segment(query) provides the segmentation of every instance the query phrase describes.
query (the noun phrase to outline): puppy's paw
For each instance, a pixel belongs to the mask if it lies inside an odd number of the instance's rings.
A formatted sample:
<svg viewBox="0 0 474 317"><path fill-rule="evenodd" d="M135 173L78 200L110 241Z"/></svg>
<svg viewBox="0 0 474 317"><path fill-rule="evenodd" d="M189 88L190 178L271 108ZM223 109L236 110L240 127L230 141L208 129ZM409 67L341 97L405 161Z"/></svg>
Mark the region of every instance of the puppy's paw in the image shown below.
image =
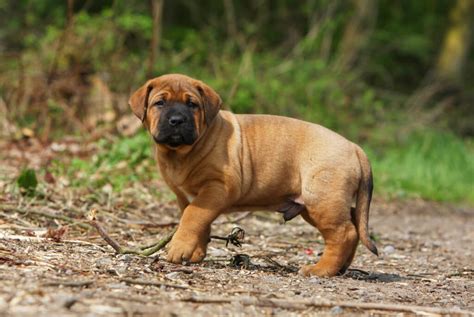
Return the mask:
<svg viewBox="0 0 474 317"><path fill-rule="evenodd" d="M201 262L204 258L206 254L207 244L207 239L202 239L199 237L194 237L190 235L181 235L178 230L174 236L170 243L170 246L168 250L167 261L180 264L184 262L188 262L192 263Z"/></svg>
<svg viewBox="0 0 474 317"><path fill-rule="evenodd" d="M327 277L331 277L337 275L338 271L337 269L329 267L322 266L322 265L317 264L315 265L306 265L301 268L298 273L301 275L308 277L310 276Z"/></svg>

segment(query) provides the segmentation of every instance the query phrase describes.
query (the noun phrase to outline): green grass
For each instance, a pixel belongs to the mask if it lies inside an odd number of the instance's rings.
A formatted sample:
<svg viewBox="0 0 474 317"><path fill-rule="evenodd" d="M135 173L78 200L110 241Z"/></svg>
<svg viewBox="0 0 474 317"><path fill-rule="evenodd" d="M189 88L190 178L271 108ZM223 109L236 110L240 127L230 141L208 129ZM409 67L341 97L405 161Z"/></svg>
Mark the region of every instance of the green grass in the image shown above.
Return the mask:
<svg viewBox="0 0 474 317"><path fill-rule="evenodd" d="M406 198L419 197L430 200L466 203L474 205L474 147L472 142L465 141L449 133L430 131L411 135L405 142L393 143L382 148L365 147L371 160L374 172L376 194L389 197ZM144 182L158 177L157 168L151 154L151 143L146 133L143 131L131 138L120 138L113 142L103 140L98 142L99 150L90 160L74 159L67 165L57 162L56 167L62 167L55 171L70 178L71 186L85 186L95 188L99 188L107 184L111 184L115 191L120 191L134 182Z"/></svg>
<svg viewBox="0 0 474 317"><path fill-rule="evenodd" d="M97 143L98 149L97 153L90 158L86 159L73 158L70 162L65 163L64 160L56 160L53 166L55 175L65 175L69 180L71 185L79 187L84 186L94 188L98 188L110 184L115 191L119 191L126 187L132 182L148 181L157 176L156 165L153 160L151 150L152 143L144 130L134 136L125 138L119 138L113 141L102 139Z"/></svg>
<svg viewBox="0 0 474 317"><path fill-rule="evenodd" d="M413 134L405 143L392 145L384 151L382 155L376 155L374 150L367 150L373 166L376 188L376 192L398 197L419 197L430 200L458 202L474 204L474 150L472 142L464 141L449 133L431 132Z"/></svg>

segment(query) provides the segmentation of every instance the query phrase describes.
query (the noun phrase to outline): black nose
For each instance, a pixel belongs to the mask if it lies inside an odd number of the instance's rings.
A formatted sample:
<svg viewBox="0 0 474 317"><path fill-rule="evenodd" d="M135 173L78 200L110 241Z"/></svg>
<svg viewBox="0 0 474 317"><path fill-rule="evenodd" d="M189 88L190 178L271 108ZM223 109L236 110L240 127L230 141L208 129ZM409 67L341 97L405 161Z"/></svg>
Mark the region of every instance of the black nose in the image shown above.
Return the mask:
<svg viewBox="0 0 474 317"><path fill-rule="evenodd" d="M172 115L169 119L168 121L171 126L176 126L185 122L185 117L183 115L179 114L175 115Z"/></svg>

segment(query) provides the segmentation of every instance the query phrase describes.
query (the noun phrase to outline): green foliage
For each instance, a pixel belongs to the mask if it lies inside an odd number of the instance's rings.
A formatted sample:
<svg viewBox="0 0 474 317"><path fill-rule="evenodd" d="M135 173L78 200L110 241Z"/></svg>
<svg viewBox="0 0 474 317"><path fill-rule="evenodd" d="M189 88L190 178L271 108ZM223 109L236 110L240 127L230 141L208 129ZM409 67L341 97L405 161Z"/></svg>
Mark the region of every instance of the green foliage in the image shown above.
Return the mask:
<svg viewBox="0 0 474 317"><path fill-rule="evenodd" d="M38 181L36 176L36 172L32 169L24 169L21 173L17 180L17 183L20 189L20 192L24 195L30 196L34 196L36 192L36 188L38 184Z"/></svg>
<svg viewBox="0 0 474 317"><path fill-rule="evenodd" d="M100 188L108 184L115 190L119 191L134 181L144 181L152 179L156 176L156 170L155 165L151 156L151 143L148 136L144 131L132 137L120 138L113 141L102 139L97 144L97 154L93 155L91 159L85 159L73 158L69 164L59 161L55 161L54 165L55 173L60 175L67 174L72 186L83 186L95 188Z"/></svg>
<svg viewBox="0 0 474 317"><path fill-rule="evenodd" d="M461 201L474 204L474 147L451 134L431 131L415 134L403 143L393 145L380 155L376 155L373 151L368 151L372 162L375 177L376 189L379 193L387 193L399 197L419 197L443 201Z"/></svg>
<svg viewBox="0 0 474 317"><path fill-rule="evenodd" d="M304 1L297 5L291 0L233 1L204 0L197 2L182 0L165 1L161 23L162 29L159 50L151 70L154 75L177 72L201 79L214 87L223 98L225 107L237 113L267 113L291 116L325 125L353 141L366 143L373 151L371 155L380 192L398 195L472 202L472 163L467 159L473 149L468 143L450 134L432 131L459 121L440 116L438 120L429 123L430 133L403 132L408 141L400 142L400 125L415 126L416 119L404 105L415 88L419 86L433 64L448 22L448 13L454 2L444 1L427 1L397 2L382 0L373 3L376 7L370 20L359 31L360 41L364 43L356 54L356 62L348 69L342 69L339 60L345 53L342 43L351 20L356 15L354 1ZM93 98L91 91L103 88L107 93L98 96L109 101L117 117L129 112L126 101L131 92L146 80L153 23L149 1L73 1L73 19L67 19L68 1L0 0L0 58L0 99L7 104L9 120L39 132L51 130L51 136L77 132L78 121L83 130L96 128L95 122L90 126L87 114L106 112L102 98ZM144 132L130 138L117 138L98 141L97 155L87 160L76 158L67 163L55 162L58 173L66 173L74 186L90 186L98 188L110 183L116 191L134 181L148 179L155 175L148 137ZM466 73L473 73L474 58L467 58ZM467 78L463 89L471 89L472 98L472 79ZM469 116L463 116L467 122L462 126L469 126ZM226 6L230 3L233 7L232 14ZM98 79L103 86L93 86ZM448 110L458 106L454 102Z"/></svg>
<svg viewBox="0 0 474 317"><path fill-rule="evenodd" d="M98 144L100 150L98 155L93 160L97 167L104 166L111 166L125 160L129 166L133 168L135 167L144 160L151 157L151 142L145 132L142 132L134 136L127 138L121 138L116 142L110 143L110 141L102 139Z"/></svg>
<svg viewBox="0 0 474 317"><path fill-rule="evenodd" d="M365 70L369 82L380 87L405 91L410 91L420 83L420 77L425 76L434 60L447 24L449 8L456 2L452 1L401 1L395 2L388 0L383 0L379 2L377 22L372 38L366 49L370 56L370 61Z"/></svg>

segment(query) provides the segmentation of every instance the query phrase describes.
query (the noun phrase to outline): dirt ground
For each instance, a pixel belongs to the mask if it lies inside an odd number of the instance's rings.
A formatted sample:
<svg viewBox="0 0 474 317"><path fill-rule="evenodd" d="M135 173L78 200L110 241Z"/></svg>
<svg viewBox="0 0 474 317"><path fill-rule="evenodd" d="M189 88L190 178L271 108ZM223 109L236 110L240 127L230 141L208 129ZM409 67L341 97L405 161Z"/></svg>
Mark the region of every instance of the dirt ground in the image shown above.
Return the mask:
<svg viewBox="0 0 474 317"><path fill-rule="evenodd" d="M45 187L43 198L22 198L13 188L11 179L18 174L18 167L12 157L4 158L0 166L0 316L160 316L270 315L285 316L322 314L381 315L417 314L432 316L445 313L451 315L471 315L474 310L474 221L474 210L417 200L405 201L390 201L375 199L371 211L370 228L381 254L377 258L360 245L350 272L335 278L305 278L297 274L302 265L316 262L323 249L320 233L298 218L284 224L280 215L273 213L255 213L242 218L242 213L219 218L213 226L213 235L227 236L236 225L246 232L242 247L226 246L224 241L212 240L204 263L186 266L170 264L164 261L164 250L152 256L119 255L92 229L86 227L86 213L97 208L99 222L119 244L131 247L156 241L170 232L178 219L177 206L172 202L160 201L147 190L147 186L163 186L158 182L145 186L137 185L118 194L108 191L79 193L57 185Z"/></svg>

